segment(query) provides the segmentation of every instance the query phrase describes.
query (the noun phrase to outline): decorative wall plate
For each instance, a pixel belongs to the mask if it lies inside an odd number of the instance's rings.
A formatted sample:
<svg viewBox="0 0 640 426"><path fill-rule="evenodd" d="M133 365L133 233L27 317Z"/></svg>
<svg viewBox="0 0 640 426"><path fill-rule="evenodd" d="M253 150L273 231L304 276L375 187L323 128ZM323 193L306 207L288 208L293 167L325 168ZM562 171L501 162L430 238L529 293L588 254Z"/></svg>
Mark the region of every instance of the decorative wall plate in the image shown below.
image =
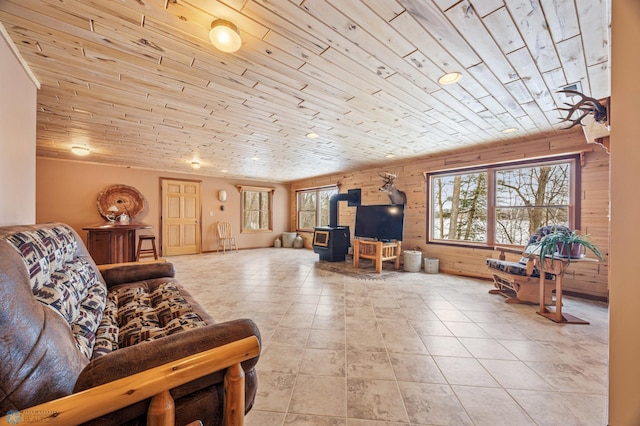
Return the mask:
<svg viewBox="0 0 640 426"><path fill-rule="evenodd" d="M110 186L97 195L97 207L100 214L106 219L108 219L107 215L117 216L122 214L126 214L132 219L140 213L144 208L144 197L135 187L119 184ZM110 212L108 209L112 206L118 207L118 212Z"/></svg>

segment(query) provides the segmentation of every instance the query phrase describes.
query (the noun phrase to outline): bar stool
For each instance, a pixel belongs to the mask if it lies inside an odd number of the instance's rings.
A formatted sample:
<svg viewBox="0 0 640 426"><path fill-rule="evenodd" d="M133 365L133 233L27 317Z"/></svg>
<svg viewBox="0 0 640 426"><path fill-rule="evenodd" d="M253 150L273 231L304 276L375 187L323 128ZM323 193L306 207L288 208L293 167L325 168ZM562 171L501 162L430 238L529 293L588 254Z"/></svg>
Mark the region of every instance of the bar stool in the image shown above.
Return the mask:
<svg viewBox="0 0 640 426"><path fill-rule="evenodd" d="M140 235L139 238L136 256L136 261L140 261L140 257L146 257L153 256L157 261L158 257L155 242L155 235ZM151 241L151 248L142 248L143 241Z"/></svg>

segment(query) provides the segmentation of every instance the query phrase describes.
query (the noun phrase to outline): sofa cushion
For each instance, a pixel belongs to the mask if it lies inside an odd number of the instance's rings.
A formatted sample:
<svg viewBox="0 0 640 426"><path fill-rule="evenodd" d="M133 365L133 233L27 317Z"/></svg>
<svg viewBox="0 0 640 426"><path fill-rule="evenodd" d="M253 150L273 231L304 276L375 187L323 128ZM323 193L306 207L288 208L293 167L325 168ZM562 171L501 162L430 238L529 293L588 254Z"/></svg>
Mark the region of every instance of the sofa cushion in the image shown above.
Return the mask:
<svg viewBox="0 0 640 426"><path fill-rule="evenodd" d="M173 278L164 278L112 287L109 294L115 297L118 308L117 319L119 325L118 342L118 347L121 348L133 345L143 341L157 339L181 331L206 325L205 321L193 311L192 307L181 294Z"/></svg>
<svg viewBox="0 0 640 426"><path fill-rule="evenodd" d="M105 285L99 279L95 269L85 258L75 256L78 246L73 231L65 226L55 226L51 227L43 227L35 231L24 231L7 236L6 239L20 254L29 274L32 291L36 299L62 316L69 325L76 341L76 346L87 358L91 358L95 341L95 334L102 319L102 314L105 307L107 294Z"/></svg>
<svg viewBox="0 0 640 426"><path fill-rule="evenodd" d="M527 276L526 267L526 263L505 261L491 258L486 258L486 265L490 268L498 270L512 275ZM540 277L540 272L539 268L535 267L532 272L531 277L538 278ZM549 273L545 273L545 277L547 280L551 280L555 279L554 275Z"/></svg>
<svg viewBox="0 0 640 426"><path fill-rule="evenodd" d="M118 312L117 297L113 294L109 293L107 299L105 308L103 312L102 320L96 332L96 336L92 358L95 359L100 356L110 353L118 349L118 339L119 329L117 319Z"/></svg>

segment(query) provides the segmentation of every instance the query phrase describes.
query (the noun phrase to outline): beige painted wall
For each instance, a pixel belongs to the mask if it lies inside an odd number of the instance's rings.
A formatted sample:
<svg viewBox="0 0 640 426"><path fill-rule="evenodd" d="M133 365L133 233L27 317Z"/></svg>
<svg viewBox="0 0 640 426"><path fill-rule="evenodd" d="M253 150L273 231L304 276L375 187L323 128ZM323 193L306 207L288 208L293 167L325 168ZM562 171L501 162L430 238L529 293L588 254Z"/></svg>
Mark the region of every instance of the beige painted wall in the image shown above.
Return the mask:
<svg viewBox="0 0 640 426"><path fill-rule="evenodd" d="M0 225L29 224L36 221L35 149L36 123L36 104L37 88L28 75L10 48L5 38L0 34Z"/></svg>
<svg viewBox="0 0 640 426"><path fill-rule="evenodd" d="M600 145L588 144L582 131L578 129L550 138L542 138L501 143L486 147L476 147L471 150L430 156L409 162L389 164L387 170L391 172L400 172L395 185L407 194L408 201L405 210L405 227L403 249L420 249L425 256L438 258L441 271L455 274L485 278L490 277L485 264L486 257L497 257L497 253L487 248L466 248L426 243L426 184L423 172L435 171L546 156L580 152L584 153L581 180L581 231L590 235L593 242L601 248L604 253L608 253L608 180L609 156ZM385 170L373 168L309 179L292 183L292 211L290 219L293 227L295 226L295 190L305 188L341 183L340 193L352 188L362 188L362 204L389 204L388 194L377 191L383 180L377 175ZM606 263L574 265L567 271L564 289L603 298L607 296L608 269ZM339 203L339 224L349 226L353 235L356 209L347 207L346 203ZM309 246L311 238L307 235L306 240Z"/></svg>
<svg viewBox="0 0 640 426"><path fill-rule="evenodd" d="M640 191L637 186L640 181L640 138L638 131L640 88L638 73L640 66L640 57L637 53L640 45L640 2L636 0L614 0L613 5L612 28L612 96L611 152L611 272L609 339L609 426L640 425L640 279L638 273L638 242L640 235L638 220L640 209Z"/></svg>
<svg viewBox="0 0 640 426"><path fill-rule="evenodd" d="M82 227L102 222L102 218L98 212L96 202L98 194L110 185L121 184L132 186L142 193L146 201L144 210L134 219L154 226L152 231L159 239L160 233L160 178L201 180L202 220L202 251L215 251L218 245L216 225L219 220L231 221L239 248L272 247L275 238L288 229L289 217L289 187L285 185L251 181L229 180L200 176L196 174L182 174L85 163L37 158L37 207L36 216L37 222L61 221L69 224L86 240L86 233ZM240 193L236 186L241 184L255 186L275 187L274 199L273 232L244 234L240 234ZM217 195L219 190L224 190L228 193L224 211L220 210L221 203Z"/></svg>

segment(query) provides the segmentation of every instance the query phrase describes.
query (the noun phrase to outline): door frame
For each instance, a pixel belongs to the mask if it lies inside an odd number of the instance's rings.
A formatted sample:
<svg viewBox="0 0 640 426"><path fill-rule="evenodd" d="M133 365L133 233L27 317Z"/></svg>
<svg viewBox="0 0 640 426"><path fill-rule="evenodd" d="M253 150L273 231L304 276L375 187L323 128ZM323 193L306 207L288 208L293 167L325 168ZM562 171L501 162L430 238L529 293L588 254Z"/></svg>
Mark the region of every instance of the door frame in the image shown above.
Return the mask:
<svg viewBox="0 0 640 426"><path fill-rule="evenodd" d="M160 218L159 222L160 226L159 232L160 238L159 244L160 244L159 250L162 256L166 256L166 247L164 239L164 222L163 209L166 202L164 193L163 192L163 184L165 181L180 182L187 182L196 183L199 185L198 204L196 207L198 209L197 218L197 232L199 235L196 254L202 253L202 180L196 179L170 178L168 177L159 177L159 191L160 195L159 197L160 203L159 210Z"/></svg>

